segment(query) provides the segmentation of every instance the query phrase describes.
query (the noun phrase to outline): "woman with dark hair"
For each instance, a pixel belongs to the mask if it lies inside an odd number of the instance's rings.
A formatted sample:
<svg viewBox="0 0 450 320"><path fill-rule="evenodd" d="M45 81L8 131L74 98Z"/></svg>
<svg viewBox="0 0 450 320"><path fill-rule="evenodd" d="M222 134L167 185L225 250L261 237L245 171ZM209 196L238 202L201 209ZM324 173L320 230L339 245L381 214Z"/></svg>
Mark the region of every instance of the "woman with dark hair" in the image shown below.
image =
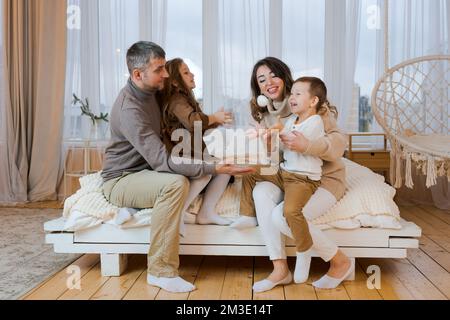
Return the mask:
<svg viewBox="0 0 450 320"><path fill-rule="evenodd" d="M325 233L310 222L323 215L337 203L345 194L345 168L342 159L347 143L347 137L337 128L337 109L328 103L324 106L329 110L321 115L324 124L325 136L310 142L303 134L297 132L281 137L281 141L285 149L312 156L318 157L323 160L321 185L303 209L303 215L307 220L313 243L313 249L323 260L330 263L330 268L327 274L313 284L316 288L325 289L335 288L348 277L354 267L351 260L327 237ZM272 273L266 280L255 283L254 288L255 292L261 292L270 290L276 286L284 283L290 272L288 265L283 234L292 238L292 233L283 214L283 194L280 188L269 182L261 182L254 188L253 195L257 216L257 220L251 217L240 217L237 221L241 221L240 225L232 224L238 228L245 228L255 226L258 222L274 269ZM283 62L275 58L267 58L258 62L255 66L251 81L253 96L251 106L253 118L263 127L268 128L272 127L290 116L290 107L287 102L293 82L290 70ZM301 265L309 265L310 257L302 257L309 261L301 261Z"/></svg>
<svg viewBox="0 0 450 320"><path fill-rule="evenodd" d="M274 57L266 57L256 63L253 69L251 81L252 98L250 102L252 121L257 129L267 129L286 122L292 114L288 102L291 89L294 82L290 68L282 61ZM257 219L253 217L242 216L230 226L237 229L241 229L253 227L257 226Z"/></svg>
<svg viewBox="0 0 450 320"><path fill-rule="evenodd" d="M284 122L292 114L288 104L289 95L294 81L289 67L282 61L273 57L268 57L257 62L253 69L251 81L252 99L250 103L252 118L266 128L270 128L279 121Z"/></svg>
<svg viewBox="0 0 450 320"><path fill-rule="evenodd" d="M162 111L163 133L163 140L170 154L175 146L175 144L172 140L172 134L179 129L185 129L189 131L192 144L191 158L202 159L205 147L203 143L201 150L195 150L194 145L194 134L195 122L201 123L202 136L208 130L232 121L232 115L221 110L211 115L206 115L202 110L194 95L193 90L196 86L194 76L190 71L185 62L180 57L166 62L166 68L169 76L165 81L164 87L159 96L159 100ZM230 175L218 175L213 177L209 176L190 181L190 191L184 207L184 213L192 202L200 193L206 187L204 198L201 209L196 217L196 223L203 224L229 225L232 222L227 219L220 217L215 210L217 203L228 185L230 179Z"/></svg>

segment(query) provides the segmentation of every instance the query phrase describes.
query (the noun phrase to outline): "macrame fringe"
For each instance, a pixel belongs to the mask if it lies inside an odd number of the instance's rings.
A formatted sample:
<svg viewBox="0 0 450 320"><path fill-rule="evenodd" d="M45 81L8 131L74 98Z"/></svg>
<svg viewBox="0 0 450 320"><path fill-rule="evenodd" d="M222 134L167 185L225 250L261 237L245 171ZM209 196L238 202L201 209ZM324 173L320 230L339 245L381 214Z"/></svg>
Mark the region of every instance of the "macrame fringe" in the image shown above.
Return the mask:
<svg viewBox="0 0 450 320"><path fill-rule="evenodd" d="M447 176L450 183L450 160L440 158L413 152L405 148L401 148L396 140L391 141L392 150L390 154L391 161L390 178L392 185L397 189L402 187L403 183L402 172L403 160L405 160L405 186L413 190L414 184L412 173L412 168L414 163L418 173L422 172L422 175L426 176L426 187L429 188L437 184L437 178Z"/></svg>
<svg viewBox="0 0 450 320"><path fill-rule="evenodd" d="M442 161L442 163L438 172L438 176L442 177L446 175L445 165L445 161Z"/></svg>
<svg viewBox="0 0 450 320"><path fill-rule="evenodd" d="M406 166L405 171L406 181L405 183L408 188L412 189L414 186L413 180L412 177L412 157L411 153L407 152L405 153L406 159Z"/></svg>
<svg viewBox="0 0 450 320"><path fill-rule="evenodd" d="M436 166L434 158L435 157L429 156L427 160L427 171L426 173L427 177L426 184L427 188L429 188L437 184L437 177Z"/></svg>
<svg viewBox="0 0 450 320"><path fill-rule="evenodd" d="M393 164L393 168L391 168L391 183L392 181L394 187L398 189L402 186L403 182L402 177L402 165L402 152L397 141L394 140L392 144L391 160L391 164Z"/></svg>

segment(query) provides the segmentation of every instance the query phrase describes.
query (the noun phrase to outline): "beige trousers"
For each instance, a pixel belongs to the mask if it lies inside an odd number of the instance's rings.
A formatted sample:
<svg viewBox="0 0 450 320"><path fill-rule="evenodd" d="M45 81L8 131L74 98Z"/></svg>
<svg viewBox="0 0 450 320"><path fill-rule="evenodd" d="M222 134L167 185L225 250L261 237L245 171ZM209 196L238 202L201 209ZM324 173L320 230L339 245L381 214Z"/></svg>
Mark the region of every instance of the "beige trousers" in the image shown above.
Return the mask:
<svg viewBox="0 0 450 320"><path fill-rule="evenodd" d="M106 199L116 206L141 209L149 208L153 208L151 220L151 224L150 247L148 255L148 273L157 277L166 277L170 278L178 276L179 260L179 229L181 218L182 210L189 191L189 181L186 177L179 175L146 170L136 173L125 173L120 177L109 181L104 184L103 189Z"/></svg>
<svg viewBox="0 0 450 320"><path fill-rule="evenodd" d="M283 190L285 194L284 199L285 203L284 208L284 215L293 235L296 245L297 252L301 253L309 250L314 245L309 230L308 224L303 214L303 209L320 185L320 181L314 181L305 176L285 171L280 169L276 175L262 175L258 173L250 175L244 176L243 181L243 187L241 195L240 210L240 215L247 216L256 217L255 204L254 202L253 191L257 183L266 181L274 184L278 187Z"/></svg>

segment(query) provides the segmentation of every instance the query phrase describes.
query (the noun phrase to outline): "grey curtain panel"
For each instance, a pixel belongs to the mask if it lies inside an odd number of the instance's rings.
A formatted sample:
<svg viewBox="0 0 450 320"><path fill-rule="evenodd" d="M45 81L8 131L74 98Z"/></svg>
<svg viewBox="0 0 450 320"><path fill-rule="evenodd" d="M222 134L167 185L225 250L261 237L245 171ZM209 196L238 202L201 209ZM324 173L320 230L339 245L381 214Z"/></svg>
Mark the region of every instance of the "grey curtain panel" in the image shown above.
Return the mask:
<svg viewBox="0 0 450 320"><path fill-rule="evenodd" d="M2 56L4 64L3 82L5 90L1 110L5 124L0 160L2 172L0 176L0 202L8 202L54 200L57 196L57 188L61 175L61 143L63 128L65 67L66 63L66 1L56 0L3 0L3 51Z"/></svg>

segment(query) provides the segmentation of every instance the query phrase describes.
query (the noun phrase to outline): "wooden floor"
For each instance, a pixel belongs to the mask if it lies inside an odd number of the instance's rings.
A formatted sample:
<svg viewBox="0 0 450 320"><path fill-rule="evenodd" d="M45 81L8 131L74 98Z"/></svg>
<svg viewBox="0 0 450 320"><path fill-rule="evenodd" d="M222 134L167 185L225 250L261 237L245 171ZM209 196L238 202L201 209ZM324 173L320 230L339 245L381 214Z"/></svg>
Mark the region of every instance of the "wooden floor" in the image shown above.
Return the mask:
<svg viewBox="0 0 450 320"><path fill-rule="evenodd" d="M69 290L66 284L71 274L63 270L26 295L24 299L30 300L41 299L59 300L72 299L113 300L123 299L130 300L214 300L219 299L238 300L295 300L299 299L312 300L362 300L398 300L431 299L448 300L450 296L450 214L430 207L404 207L400 209L404 219L414 222L423 229L423 236L420 242L420 249L410 251L407 259L358 259L356 269L356 282L346 282L334 290L316 290L310 283L319 278L327 271L328 265L319 259L313 259L310 278L307 284L279 287L269 292L261 294L252 294L252 284L266 277L271 271L271 264L267 258L237 257L209 257L189 256L181 257L180 274L187 280L195 283L197 290L188 294L170 294L146 284L146 257L142 255L134 255L129 258L129 266L125 275L117 278L102 277L100 273L99 257L95 255L85 255L75 262L81 271L81 290ZM374 265L381 267L381 289L368 290L367 281L369 276L366 272L369 267ZM294 269L294 261L290 259L291 269Z"/></svg>

